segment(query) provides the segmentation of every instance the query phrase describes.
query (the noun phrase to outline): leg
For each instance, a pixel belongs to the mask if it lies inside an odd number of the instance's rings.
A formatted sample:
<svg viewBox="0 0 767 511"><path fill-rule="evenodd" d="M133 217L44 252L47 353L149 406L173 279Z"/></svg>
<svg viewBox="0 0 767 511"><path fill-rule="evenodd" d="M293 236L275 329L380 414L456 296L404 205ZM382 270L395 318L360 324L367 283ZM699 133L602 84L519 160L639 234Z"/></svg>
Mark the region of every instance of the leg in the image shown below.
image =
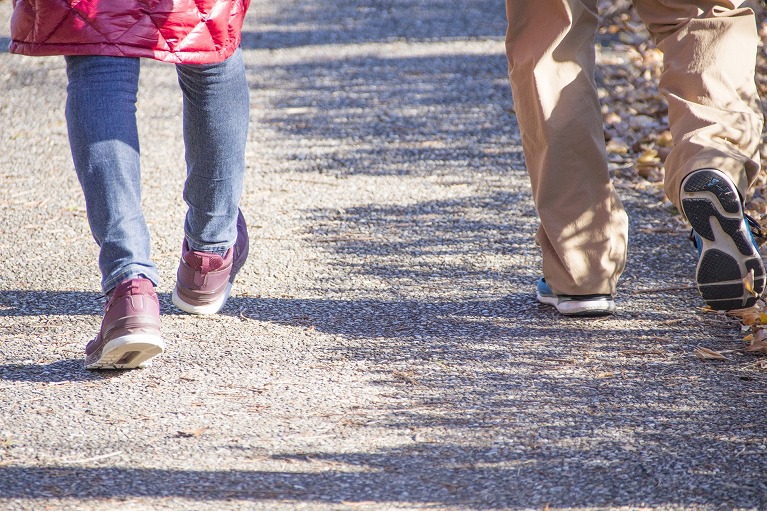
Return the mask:
<svg viewBox="0 0 767 511"><path fill-rule="evenodd" d="M68 79L66 113L70 144L76 171L85 196L88 219L92 233L100 248L99 263L102 276L102 289L106 293L122 281L141 274L157 285L158 277L156 268L150 259L149 233L140 206L141 200L139 154L139 146L135 114L140 59L94 56L66 57Z"/></svg>
<svg viewBox="0 0 767 511"><path fill-rule="evenodd" d="M506 39L510 81L535 203L541 222L537 236L542 252L544 277L554 293L568 295L614 294L617 281L625 266L627 239L627 217L609 179L602 119L595 81L595 61L594 34L598 24L596 0L547 0L543 1L507 0L506 5L509 24Z"/></svg>
<svg viewBox="0 0 767 511"><path fill-rule="evenodd" d="M229 247L233 246L237 238L236 224L245 168L245 150L249 121L249 94L241 52L237 50L230 58L220 63L209 65L177 65L178 76L184 99L184 137L186 148L187 174L184 195L188 208L185 223L185 234L191 249L223 255Z"/></svg>
<svg viewBox="0 0 767 511"><path fill-rule="evenodd" d="M719 0L682 1L634 0L637 10L664 54L664 70L659 85L669 104L669 121L675 144L666 161L666 194L681 209L679 196L682 180L693 171L704 168L717 168L734 182L743 198L760 170L758 149L763 123L762 112L754 77L759 39L754 14L750 9L735 9L739 3Z"/></svg>
<svg viewBox="0 0 767 511"><path fill-rule="evenodd" d="M184 96L184 134L186 147L187 175L184 197L188 207L185 223L185 238L173 296L173 303L186 312L198 314L210 314L218 312L228 298L234 278L246 260L248 253L248 237L244 219L238 207L242 189L245 165L244 158L249 120L249 94L241 52L237 50L228 60L213 65L177 65L178 77Z"/></svg>
<svg viewBox="0 0 767 511"><path fill-rule="evenodd" d="M149 258L149 235L141 210L139 150L135 111L140 59L93 56L66 58L69 81L66 114L73 160L85 197L88 217L92 233L100 248L99 263L102 275L102 287L108 297L100 330L95 338L86 346L86 368L91 369L125 369L145 366L165 348L160 333L159 303L154 288L158 281L156 268Z"/></svg>
<svg viewBox="0 0 767 511"><path fill-rule="evenodd" d="M696 272L698 288L710 308L726 310L751 306L765 289L765 268L751 234L750 222L743 214L743 200L760 167L758 151L763 120L754 78L758 40L755 17L751 9L739 9L731 1L709 0L705 2L640 0L634 3L664 54L664 69L660 84L669 104L669 121L675 144L666 162L666 193L691 223L699 256Z"/></svg>

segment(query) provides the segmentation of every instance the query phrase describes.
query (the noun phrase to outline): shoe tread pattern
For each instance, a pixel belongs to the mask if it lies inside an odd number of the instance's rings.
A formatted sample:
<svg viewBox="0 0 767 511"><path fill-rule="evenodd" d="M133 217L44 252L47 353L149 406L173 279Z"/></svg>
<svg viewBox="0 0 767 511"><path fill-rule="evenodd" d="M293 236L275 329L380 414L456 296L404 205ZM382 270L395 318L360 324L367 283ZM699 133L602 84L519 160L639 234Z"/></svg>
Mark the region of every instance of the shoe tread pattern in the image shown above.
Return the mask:
<svg viewBox="0 0 767 511"><path fill-rule="evenodd" d="M685 192L710 192L715 193L723 209L728 213L737 214L741 212L741 207L739 197L736 191L732 190L728 184L724 183L721 185L716 181L720 181L720 177L714 172L704 170L693 173L684 185Z"/></svg>
<svg viewBox="0 0 767 511"><path fill-rule="evenodd" d="M686 217L697 234L703 238L703 248L698 264L696 278L699 290L704 299L711 308L719 310L727 310L752 306L757 299L746 290L742 280L752 269L754 274L754 291L760 296L765 287L765 269L760 256L752 242L743 218L743 213L737 191L716 172L702 170L694 173L684 182L683 190L682 208ZM729 240L716 239L716 232L723 233Z"/></svg>

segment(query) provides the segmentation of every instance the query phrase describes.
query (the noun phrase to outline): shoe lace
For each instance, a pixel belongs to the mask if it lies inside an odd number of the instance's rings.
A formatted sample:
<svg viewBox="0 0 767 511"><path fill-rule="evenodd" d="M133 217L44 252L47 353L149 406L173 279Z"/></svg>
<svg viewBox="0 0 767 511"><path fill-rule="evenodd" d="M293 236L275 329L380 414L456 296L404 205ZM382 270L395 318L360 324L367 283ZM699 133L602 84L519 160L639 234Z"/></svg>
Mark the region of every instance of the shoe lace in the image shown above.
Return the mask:
<svg viewBox="0 0 767 511"><path fill-rule="evenodd" d="M745 219L750 232L756 241L758 245L761 245L764 240L765 236L760 223L750 215L744 214ZM696 249L699 249L698 242L698 237L692 228L689 237L693 244Z"/></svg>
<svg viewBox="0 0 767 511"><path fill-rule="evenodd" d="M751 233L757 241L761 239L765 237L760 222L755 219L748 214L744 214L744 217L746 220Z"/></svg>

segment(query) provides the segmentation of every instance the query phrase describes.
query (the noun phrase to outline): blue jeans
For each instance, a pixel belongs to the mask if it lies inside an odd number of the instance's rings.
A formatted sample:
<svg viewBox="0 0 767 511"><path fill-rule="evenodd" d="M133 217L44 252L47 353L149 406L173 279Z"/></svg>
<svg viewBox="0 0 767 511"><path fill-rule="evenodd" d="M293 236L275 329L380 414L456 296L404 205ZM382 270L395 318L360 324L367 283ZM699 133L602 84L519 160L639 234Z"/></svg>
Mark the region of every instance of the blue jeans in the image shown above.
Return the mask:
<svg viewBox="0 0 767 511"><path fill-rule="evenodd" d="M66 114L70 144L75 168L84 193L89 224L94 238L100 247L99 263L103 291L107 292L123 280L143 275L158 286L159 280L156 265L151 261L149 233L141 208L139 145L136 117L136 104L140 63L138 58L96 56L66 56L68 80ZM239 48L230 58L220 63L205 65L175 65L183 97L183 128L187 173L183 197L188 207L184 227L190 249L222 254L235 243L237 234L236 223L243 182L245 162L245 146L249 121L249 94L241 52Z"/></svg>

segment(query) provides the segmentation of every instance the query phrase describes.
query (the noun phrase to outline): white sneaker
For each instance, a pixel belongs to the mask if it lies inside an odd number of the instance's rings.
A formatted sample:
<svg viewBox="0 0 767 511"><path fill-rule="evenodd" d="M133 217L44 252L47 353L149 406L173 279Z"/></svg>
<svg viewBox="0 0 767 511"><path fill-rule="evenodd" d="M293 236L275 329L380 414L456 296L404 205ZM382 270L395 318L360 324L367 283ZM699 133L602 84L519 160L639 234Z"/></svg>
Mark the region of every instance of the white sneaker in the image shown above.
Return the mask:
<svg viewBox="0 0 767 511"><path fill-rule="evenodd" d="M612 296L608 294L576 295L558 295L554 293L546 282L542 277L537 281L536 292L537 300L541 303L551 305L556 307L557 311L566 316L581 316L581 317L609 315L615 313L616 307Z"/></svg>

